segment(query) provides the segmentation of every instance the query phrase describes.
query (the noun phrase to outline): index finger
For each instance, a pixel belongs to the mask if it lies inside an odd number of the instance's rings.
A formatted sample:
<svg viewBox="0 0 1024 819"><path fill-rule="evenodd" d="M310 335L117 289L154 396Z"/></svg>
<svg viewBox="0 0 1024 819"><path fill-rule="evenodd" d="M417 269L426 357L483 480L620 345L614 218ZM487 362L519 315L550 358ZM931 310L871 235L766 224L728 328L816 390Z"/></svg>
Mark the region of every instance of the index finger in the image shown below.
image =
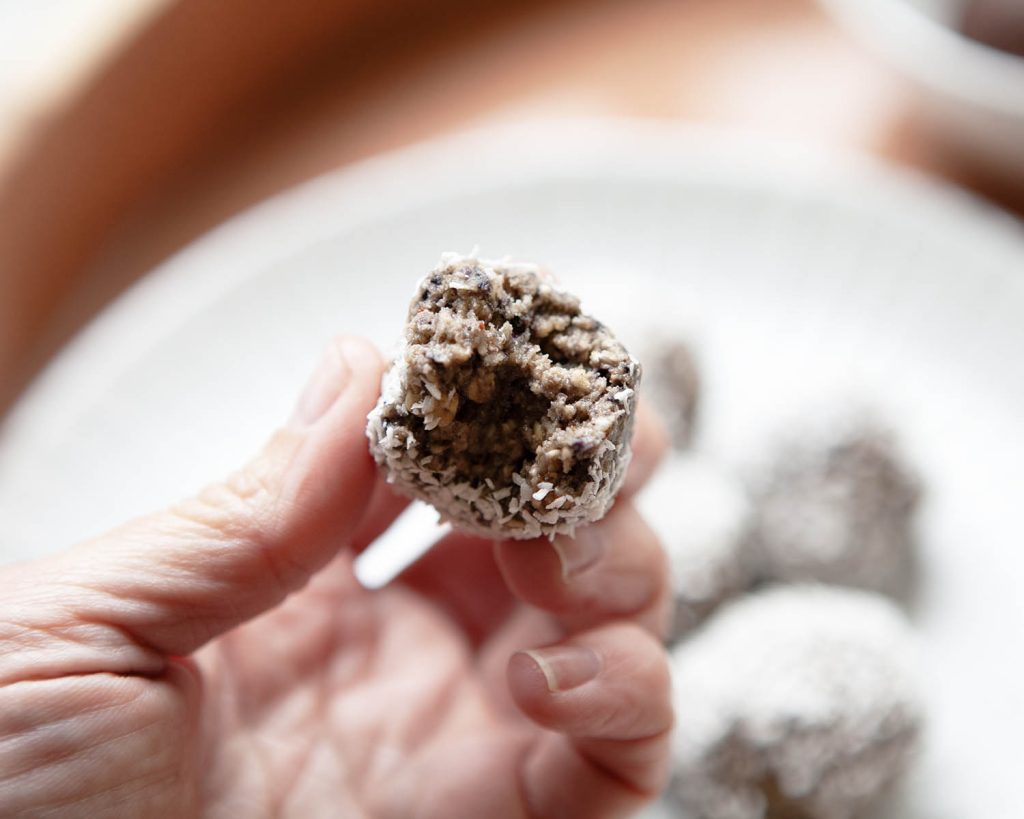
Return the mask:
<svg viewBox="0 0 1024 819"><path fill-rule="evenodd" d="M632 444L632 458L620 494L626 497L636 494L645 484L655 472L668 449L670 441L666 427L660 417L650 404L642 400L638 400L636 422Z"/></svg>

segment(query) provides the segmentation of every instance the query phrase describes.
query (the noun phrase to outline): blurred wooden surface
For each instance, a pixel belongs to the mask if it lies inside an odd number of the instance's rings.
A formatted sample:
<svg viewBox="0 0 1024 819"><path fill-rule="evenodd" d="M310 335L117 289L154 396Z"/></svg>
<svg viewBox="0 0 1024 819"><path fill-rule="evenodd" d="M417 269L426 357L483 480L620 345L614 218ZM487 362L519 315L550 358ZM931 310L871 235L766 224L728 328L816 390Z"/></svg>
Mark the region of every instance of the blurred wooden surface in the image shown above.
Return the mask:
<svg viewBox="0 0 1024 819"><path fill-rule="evenodd" d="M848 41L809 0L525 0L518 3L414 0L379 5L370 0L303 0L285 4L264 0L176 0L126 45L73 101L44 120L19 154L0 159L0 409L67 338L112 297L170 253L248 205L307 178L379 152L494 117L587 113L709 122L868 150L975 188L1013 208L1024 210L1023 194L983 180L942 153L915 124L911 97L899 79Z"/></svg>

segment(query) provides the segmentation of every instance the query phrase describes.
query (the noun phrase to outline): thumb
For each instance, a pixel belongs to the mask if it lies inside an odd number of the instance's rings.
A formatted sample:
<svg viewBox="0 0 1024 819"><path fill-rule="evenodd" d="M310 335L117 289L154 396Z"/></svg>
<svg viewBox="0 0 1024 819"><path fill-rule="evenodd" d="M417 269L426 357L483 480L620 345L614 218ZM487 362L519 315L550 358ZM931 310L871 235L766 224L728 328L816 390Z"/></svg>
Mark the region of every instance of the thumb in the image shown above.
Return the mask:
<svg viewBox="0 0 1024 819"><path fill-rule="evenodd" d="M334 341L310 382L287 426L276 433L258 456L240 471L169 509L132 522L55 558L11 568L3 581L8 593L0 614L0 657L25 652L3 652L5 637L21 634L20 648L36 652L34 675L45 675L51 662L60 666L50 671L61 674L104 670L121 673L159 671L166 657L188 655L212 638L270 608L303 585L349 541L369 502L375 475L364 432L366 417L378 394L382 362L370 343L350 337ZM54 656L50 638L59 642Z"/></svg>

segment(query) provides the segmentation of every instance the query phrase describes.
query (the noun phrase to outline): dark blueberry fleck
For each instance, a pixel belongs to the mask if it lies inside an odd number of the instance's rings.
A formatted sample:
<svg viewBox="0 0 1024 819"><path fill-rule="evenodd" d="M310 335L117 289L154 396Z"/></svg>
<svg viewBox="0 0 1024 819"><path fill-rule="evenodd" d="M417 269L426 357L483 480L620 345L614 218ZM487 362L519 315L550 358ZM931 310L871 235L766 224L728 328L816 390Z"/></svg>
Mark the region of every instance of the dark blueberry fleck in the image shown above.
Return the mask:
<svg viewBox="0 0 1024 819"><path fill-rule="evenodd" d="M592 453L596 449L596 444L594 441L586 439L577 439L572 442L571 448L576 456L586 456Z"/></svg>

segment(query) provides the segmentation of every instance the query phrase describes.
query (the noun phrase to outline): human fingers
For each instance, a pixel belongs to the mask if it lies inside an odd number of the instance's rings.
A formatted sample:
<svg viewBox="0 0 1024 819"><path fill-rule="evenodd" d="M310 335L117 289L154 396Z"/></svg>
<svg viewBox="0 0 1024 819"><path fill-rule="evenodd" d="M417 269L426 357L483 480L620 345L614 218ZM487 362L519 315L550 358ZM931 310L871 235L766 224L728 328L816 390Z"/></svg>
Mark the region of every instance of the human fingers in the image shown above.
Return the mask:
<svg viewBox="0 0 1024 819"><path fill-rule="evenodd" d="M635 624L612 623L552 645L518 652L508 662L507 677L510 694L522 712L545 730L524 757L520 770L521 788L528 815L538 817L574 816L580 819L606 819L628 816L661 791L667 777L670 735L673 719L667 658L659 641Z"/></svg>
<svg viewBox="0 0 1024 819"><path fill-rule="evenodd" d="M429 598L447 612L474 643L481 641L501 625L510 612L514 599L502 583L493 552L495 547L492 542L456 530L444 537L399 576L398 580ZM622 493L622 498L641 486L657 467L667 444L667 437L659 419L653 412L640 410L633 445L634 455ZM368 527L365 523L361 530L371 528L375 537L383 527ZM510 544L509 550L515 552L519 547ZM373 520L373 514L367 514L367 523ZM387 485L382 483L379 489L387 490ZM365 538L357 538L359 546Z"/></svg>
<svg viewBox="0 0 1024 819"><path fill-rule="evenodd" d="M632 443L632 457L619 495L623 497L628 497L637 493L655 472L669 447L669 436L663 421L649 403L641 399L638 403L635 428Z"/></svg>
<svg viewBox="0 0 1024 819"><path fill-rule="evenodd" d="M350 539L350 545L354 554L359 554L371 545L412 502L408 497L398 494L382 475L378 474L375 481L371 496L359 525Z"/></svg>
<svg viewBox="0 0 1024 819"><path fill-rule="evenodd" d="M640 624L656 637L663 638L669 623L672 602L667 558L657 537L629 501L620 501L603 520L577 530L575 537L557 536L552 540L541 538L525 541L502 541L495 548L497 563L510 590L521 601L555 615L568 631L579 631L610 620L628 618Z"/></svg>
<svg viewBox="0 0 1024 819"><path fill-rule="evenodd" d="M484 637L503 622L509 608L509 595L496 581L499 576L491 552L494 546L486 540L456 530L443 538L400 576L399 580L428 596L448 611L475 642ZM667 435L659 418L641 403L633 443L634 453L618 503L622 507L627 496L641 487L656 469L667 446ZM506 552L530 555L537 551L528 544L520 548L517 542L496 546L499 557ZM571 558L577 556L578 549L558 554ZM639 533L646 538L648 531L644 526ZM549 551L550 547L542 547L541 551ZM382 527L375 527L375 536ZM556 539L556 544L562 544L562 539ZM548 544L543 538L538 543Z"/></svg>
<svg viewBox="0 0 1024 819"><path fill-rule="evenodd" d="M517 602L506 585L495 561L493 542L454 530L443 537L396 578L397 582L425 597L448 615L473 646L478 645L505 621L512 612Z"/></svg>
<svg viewBox="0 0 1024 819"><path fill-rule="evenodd" d="M136 520L53 559L22 565L6 574L0 643L13 640L19 651L0 653L0 681L7 665L29 663L35 675L112 671L116 673L158 673L167 655L187 655L215 636L272 607L303 585L348 542L362 519L374 484L375 469L364 437L365 418L378 393L383 364L374 348L365 341L342 337L331 345L286 427L274 435L262 453L239 472L170 509Z"/></svg>

